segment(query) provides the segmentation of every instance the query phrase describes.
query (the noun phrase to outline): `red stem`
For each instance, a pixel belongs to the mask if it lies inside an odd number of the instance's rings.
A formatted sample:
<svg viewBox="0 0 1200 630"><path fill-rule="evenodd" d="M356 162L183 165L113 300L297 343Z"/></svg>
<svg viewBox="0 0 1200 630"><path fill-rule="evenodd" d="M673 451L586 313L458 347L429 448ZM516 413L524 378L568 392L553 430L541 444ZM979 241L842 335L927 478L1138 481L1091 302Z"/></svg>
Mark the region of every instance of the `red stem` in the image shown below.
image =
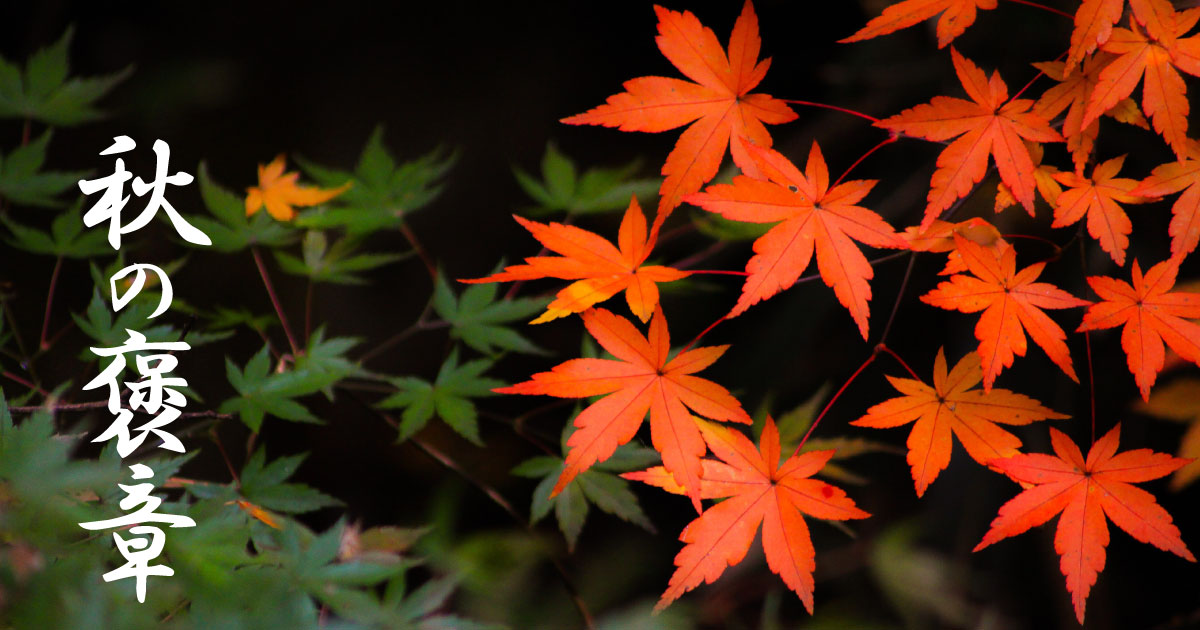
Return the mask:
<svg viewBox="0 0 1200 630"><path fill-rule="evenodd" d="M5 377L39 393L42 397L48 397L49 393L40 387L29 381L17 375L7 371L1 371L0 375Z"/></svg>
<svg viewBox="0 0 1200 630"><path fill-rule="evenodd" d="M915 372L896 352L882 343L877 345L875 351L877 355L880 352L885 352L891 356L904 367L905 370L916 380L921 381L920 377Z"/></svg>
<svg viewBox="0 0 1200 630"><path fill-rule="evenodd" d="M720 270L692 270L688 273L695 274L722 275L747 276L750 274L744 271Z"/></svg>
<svg viewBox="0 0 1200 630"><path fill-rule="evenodd" d="M1021 4L1057 14L1066 18L1074 20L1074 16L1058 9L1054 8L1029 0L1007 0L1010 2Z"/></svg>
<svg viewBox="0 0 1200 630"><path fill-rule="evenodd" d="M873 352L839 389L830 400L815 419L810 427L797 446L791 457L793 457L800 453L803 446L832 406L846 390L853 381L874 361L877 356L877 352Z"/></svg>
<svg viewBox="0 0 1200 630"><path fill-rule="evenodd" d="M299 357L301 354L299 347L291 331L287 320L269 277L264 263L261 254L256 246L252 246L251 251L258 270L263 281L271 301L276 312L293 353L293 357Z"/></svg>
<svg viewBox="0 0 1200 630"><path fill-rule="evenodd" d="M900 135L896 133L892 133L884 140L873 147L861 156L844 171L832 185L831 188L835 187L843 181L850 172L869 156L882 147L895 142L900 139Z"/></svg>
<svg viewBox="0 0 1200 630"><path fill-rule="evenodd" d="M39 339L39 349L44 350L48 349L47 336L52 305L57 282L63 262L63 258L60 254L56 259L49 284L41 332Z"/></svg>
<svg viewBox="0 0 1200 630"><path fill-rule="evenodd" d="M706 328L686 345L680 352L680 355L690 349L704 336L719 324L727 319L729 317L726 315L715 321Z"/></svg>
<svg viewBox="0 0 1200 630"><path fill-rule="evenodd" d="M810 106L832 110L859 117L873 122L878 123L880 119L861 112L833 105L815 102L801 100L779 99L786 103Z"/></svg>

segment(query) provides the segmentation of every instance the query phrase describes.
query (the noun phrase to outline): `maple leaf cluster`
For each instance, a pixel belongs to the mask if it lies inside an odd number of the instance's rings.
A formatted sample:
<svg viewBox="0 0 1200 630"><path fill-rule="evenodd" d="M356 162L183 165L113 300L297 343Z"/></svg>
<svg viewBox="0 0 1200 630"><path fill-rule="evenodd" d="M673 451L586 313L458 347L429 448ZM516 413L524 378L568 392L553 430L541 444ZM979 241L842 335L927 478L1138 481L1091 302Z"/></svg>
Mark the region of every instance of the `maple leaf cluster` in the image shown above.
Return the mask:
<svg viewBox="0 0 1200 630"><path fill-rule="evenodd" d="M1027 396L994 385L1032 341L1073 381L1079 382L1064 329L1046 311L1086 308L1076 333L1122 327L1121 344L1140 394L1146 402L1171 348L1183 361L1200 362L1200 294L1172 290L1182 261L1200 242L1200 145L1187 137L1187 90L1179 72L1200 76L1200 37L1185 37L1200 18L1200 9L1177 11L1167 0L1129 0L1128 22L1123 0L1084 0L1077 10L1066 59L1033 64L1053 85L1034 99L1013 95L997 71L990 75L949 44L975 22L979 10L997 9L997 0L906 0L892 4L844 43L888 34L940 15L935 32L968 99L941 95L874 123L894 140L907 136L942 143L920 220L900 231L864 203L877 181L832 179L819 143L812 141L803 171L773 146L767 127L798 118L786 101L754 91L764 79L771 59L758 60L761 46L754 7L746 1L726 47L693 14L656 7L659 50L688 80L660 77L632 78L602 105L561 122L655 133L687 126L664 162L656 216L649 228L636 197L631 200L614 243L597 234L572 225L515 219L556 256L535 256L476 282L570 279L534 324L579 314L586 331L615 359L575 358L496 392L574 398L601 397L576 415L564 466L551 496L635 437L648 413L651 441L663 464L624 476L688 497L699 515L679 536L684 545L659 609L743 559L759 527L767 563L812 611L815 555L803 514L830 521L868 517L841 489L811 478L829 462L832 451L797 451L783 458L776 423L768 416L758 446L726 422L751 424L751 418L728 389L696 374L718 360L730 346L687 347L673 355L658 286L702 272L648 263L670 213L684 202L729 220L771 226L754 241L738 300L719 323L793 287L816 257L816 272L849 313L864 341L869 338L872 266L860 246L948 254L942 282L919 298L929 306L977 315L976 348L951 367L938 349L931 386L910 370L911 379L888 377L901 396L872 406L853 426L887 429L910 424L907 459L919 497L948 466L955 437L973 460L1022 484L1024 491L1003 506L976 551L1061 515L1055 545L1079 621L1083 622L1086 598L1104 564L1109 520L1138 539L1194 562L1170 516L1148 493L1129 484L1164 477L1190 461L1140 448L1117 454L1119 425L1093 443L1087 459L1062 431L1049 429L1055 456L1022 453L1022 440L1002 427L1068 418ZM1130 282L1098 274L1085 277L1095 301L1038 279L1053 258L1019 267L1017 247L985 218L952 219L993 167L999 178L995 212L1019 203L1035 220L1038 195L1052 208L1051 229L1081 223L1117 266L1125 267L1134 226L1124 207L1181 192L1172 209L1170 257L1145 271L1132 260ZM1120 176L1126 156L1096 158L1102 116L1157 132L1178 159L1154 168L1143 180ZM649 329L596 305L623 291L631 313ZM1072 166L1056 166L1045 154L1048 143L1064 143ZM727 153L739 171L729 183L711 183ZM1141 106L1130 95L1142 83ZM703 499L726 499L704 510ZM881 340L868 363L886 347Z"/></svg>

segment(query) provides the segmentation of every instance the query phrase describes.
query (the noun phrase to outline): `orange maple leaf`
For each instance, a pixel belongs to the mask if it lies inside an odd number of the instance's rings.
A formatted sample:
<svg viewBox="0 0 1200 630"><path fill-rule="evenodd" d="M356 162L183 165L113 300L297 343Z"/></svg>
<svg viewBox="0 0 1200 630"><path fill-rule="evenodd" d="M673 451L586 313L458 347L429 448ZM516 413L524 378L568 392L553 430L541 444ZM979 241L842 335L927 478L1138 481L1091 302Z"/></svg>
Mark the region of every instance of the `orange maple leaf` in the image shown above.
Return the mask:
<svg viewBox="0 0 1200 630"><path fill-rule="evenodd" d="M1063 190L1054 177L1061 172L1058 168L1052 165L1043 163L1044 148L1040 143L1024 141L1028 150L1034 167L1035 190L1046 202L1049 207L1054 209L1057 197ZM1002 181L997 183L997 191L994 202L994 212L998 213L1018 203L1010 189Z"/></svg>
<svg viewBox="0 0 1200 630"><path fill-rule="evenodd" d="M926 227L958 199L965 196L985 175L989 155L994 156L1000 178L1032 216L1035 184L1034 164L1022 138L1037 142L1051 142L1064 140L1042 116L1030 111L1034 101L1026 99L1009 100L1007 87L997 71L988 78L983 71L952 47L951 52L956 74L972 101L942 96L875 123L878 127L934 141L945 141L954 138L939 155L921 228Z"/></svg>
<svg viewBox="0 0 1200 630"><path fill-rule="evenodd" d="M973 24L976 18L977 9L989 10L997 8L997 0L904 0L888 7L877 17L871 20L859 31L847 38L839 40L839 44L860 41L888 34L914 25L938 14L942 14L936 26L939 48L943 48Z"/></svg>
<svg viewBox="0 0 1200 630"><path fill-rule="evenodd" d="M984 311L975 328L975 336L980 342L978 352L982 362L984 389L989 392L996 377L1004 367L1011 367L1014 355L1025 356L1027 346L1025 331L1071 379L1078 382L1065 341L1066 333L1041 309L1063 309L1091 304L1047 283L1034 282L1043 270L1045 262L1036 263L1016 272L1016 251L1009 245L999 257L975 243L955 235L956 247L972 275L957 274L920 298L935 307L969 313Z"/></svg>
<svg viewBox="0 0 1200 630"><path fill-rule="evenodd" d="M821 276L843 305L849 309L864 339L868 333L871 267L853 240L877 247L906 248L907 244L879 214L855 204L867 195L876 182L867 180L848 181L830 188L828 170L818 144L813 142L804 174L777 151L747 144L745 148L766 179L736 176L731 184L710 185L704 192L688 195L684 200L735 221L759 223L781 222L756 240L753 247L756 255L749 260L745 270L749 273L740 298L728 316L733 317L743 312L750 306L792 286L808 266L815 252Z"/></svg>
<svg viewBox="0 0 1200 630"><path fill-rule="evenodd" d="M1075 67L1089 54L1108 41L1114 26L1124 13L1124 0L1083 0L1075 15L1070 47L1066 62L1061 62L1060 81L1070 76Z"/></svg>
<svg viewBox="0 0 1200 630"><path fill-rule="evenodd" d="M1090 178L1071 172L1058 173L1055 177L1066 189L1058 197L1052 227L1064 227L1075 224L1087 214L1087 230L1119 266L1123 266L1132 226L1129 218L1119 203L1134 204L1144 203L1150 200L1131 193L1139 184L1138 180L1114 177L1122 168L1125 156L1121 156L1096 165Z"/></svg>
<svg viewBox="0 0 1200 630"><path fill-rule="evenodd" d="M1193 251L1200 242L1200 186L1195 185L1200 182L1200 144L1189 139L1186 158L1180 161L1163 164L1153 169L1150 174L1131 194L1147 197L1159 197L1178 192L1183 191L1172 206L1172 217L1168 230L1172 238L1170 256L1181 259Z"/></svg>
<svg viewBox="0 0 1200 630"><path fill-rule="evenodd" d="M639 77L622 84L626 91L609 97L605 104L581 114L565 118L560 122L618 127L623 131L659 132L690 124L668 157L661 171L666 177L660 189L661 199L652 231L656 233L671 211L679 205L684 195L697 191L716 174L728 145L734 161L746 173L756 177L755 165L739 142L745 138L760 146L771 146L772 139L763 124L782 124L798 117L784 102L762 93L748 93L763 80L771 59L757 60L760 43L757 18L748 0L731 33L728 58L711 29L704 27L690 11L681 13L654 6L659 20L657 46L673 65L696 83L665 77Z"/></svg>
<svg viewBox="0 0 1200 630"><path fill-rule="evenodd" d="M687 544L675 558L676 570L655 609L660 611L684 593L704 583L715 582L728 566L736 565L745 557L761 523L763 547L768 565L800 598L811 615L813 608L815 552L803 514L827 520L861 519L871 516L857 507L841 488L810 477L822 469L834 454L833 450L810 451L790 457L780 465L779 433L773 420L768 416L757 449L745 435L726 426L697 420L704 440L720 461L704 459L700 493L703 498L728 498L705 511L682 531L679 539ZM645 471L622 474L627 479L643 481L675 493L684 493L659 466Z"/></svg>
<svg viewBox="0 0 1200 630"><path fill-rule="evenodd" d="M1085 128L1081 126L1083 115L1101 73L1117 56L1101 51L1084 60L1079 72L1069 74L1063 62L1043 62L1032 64L1059 84L1047 89L1033 106L1033 111L1049 121L1065 111L1061 134L1065 137L1067 149L1071 152L1076 170L1082 171L1091 156L1099 130L1099 121L1093 121ZM1149 130L1150 126L1133 100L1129 98L1123 98L1103 114L1122 122Z"/></svg>
<svg viewBox="0 0 1200 630"><path fill-rule="evenodd" d="M990 462L992 466L1020 483L1034 485L1004 504L975 551L1044 523L1060 513L1055 538L1055 547L1079 623L1083 623L1087 596L1098 575L1104 568L1109 537L1107 522L1111 521L1136 539L1195 562L1195 558L1182 541L1169 513L1157 504L1153 495L1131 484L1164 477L1190 461L1145 449L1138 449L1117 454L1120 428L1119 424L1092 445L1085 461L1080 449L1062 432L1051 428L1051 440L1056 456L1044 454L1020 454Z"/></svg>
<svg viewBox="0 0 1200 630"><path fill-rule="evenodd" d="M973 388L982 380L982 372L979 357L975 352L965 355L948 374L944 351L940 348L935 361L932 388L921 381L904 378L886 377L902 395L871 407L863 417L851 422L852 425L876 428L892 428L915 422L907 442L909 451L907 459L912 471L917 496L922 496L926 489L949 464L952 448L952 433L976 462L986 465L992 460L1016 454L1023 442L995 424L1024 425L1040 420L1069 418L1045 407L1032 398L996 387L987 392Z"/></svg>
<svg viewBox="0 0 1200 630"><path fill-rule="evenodd" d="M624 290L632 313L644 322L649 319L658 303L659 295L657 283L675 281L690 274L670 267L642 265L653 248L655 237L647 234L646 220L637 200L633 197L622 221L618 234L618 247L596 234L577 227L557 223L543 224L514 215L515 219L548 249L564 256L538 256L526 258L526 264L509 266L502 271L487 277L460 281L466 283L478 283L535 279L551 277L576 281L559 291L544 313L530 323L542 323L585 310Z"/></svg>
<svg viewBox="0 0 1200 630"><path fill-rule="evenodd" d="M295 215L294 206L313 206L332 199L349 189L353 182L348 182L335 189L324 189L313 187L301 186L296 183L299 176L298 172L284 173L285 165L285 154L280 154L268 165L259 164L258 169L259 186L248 187L245 202L246 216L252 216L265 205L267 211L274 219L282 221L291 220Z"/></svg>
<svg viewBox="0 0 1200 630"><path fill-rule="evenodd" d="M661 454L665 467L688 491L699 513L701 460L705 452L704 442L688 408L703 416L719 420L751 423L751 419L725 387L692 375L714 363L727 349L728 345L696 348L683 352L668 361L670 347L667 323L660 307L655 310L646 338L626 319L599 308L586 311L581 317L590 335L617 360L583 358L570 360L546 372L534 374L529 381L493 390L498 393L541 395L574 398L608 395L583 410L573 422L577 429L568 439L565 466L551 495L556 496L575 476L611 456L617 447L633 438L649 409L652 444Z"/></svg>
<svg viewBox="0 0 1200 630"><path fill-rule="evenodd" d="M1114 28L1111 36L1100 50L1119 55L1101 71L1081 120L1081 128L1086 128L1101 115L1130 95L1144 76L1142 107L1151 120L1154 128L1167 142L1180 160L1184 159L1186 151L1189 103L1186 97L1186 86L1177 69L1194 76L1200 76L1200 36L1183 39L1177 39L1192 28L1200 17L1200 12L1188 11L1175 14L1168 4L1169 18L1160 24L1156 20L1156 29L1161 29L1158 37L1150 37L1133 22L1130 29Z"/></svg>
<svg viewBox="0 0 1200 630"><path fill-rule="evenodd" d="M1128 364L1144 400L1148 400L1149 392L1164 364L1164 341L1182 358L1200 365L1200 325L1183 319L1200 317L1200 293L1168 292L1175 285L1179 260L1169 259L1150 268L1144 276L1135 258L1132 271L1133 286L1123 281L1101 276L1087 277L1088 282L1102 301L1091 306L1085 313L1078 331L1105 329L1123 325L1122 346L1127 355Z"/></svg>
<svg viewBox="0 0 1200 630"><path fill-rule="evenodd" d="M921 251L937 253L948 252L947 264L938 275L949 275L966 271L961 255L955 248L954 235L958 235L991 250L998 257L1009 244L995 226L983 219L976 217L956 224L936 219L928 228L923 230L918 226L910 226L900 235L906 240L913 251Z"/></svg>

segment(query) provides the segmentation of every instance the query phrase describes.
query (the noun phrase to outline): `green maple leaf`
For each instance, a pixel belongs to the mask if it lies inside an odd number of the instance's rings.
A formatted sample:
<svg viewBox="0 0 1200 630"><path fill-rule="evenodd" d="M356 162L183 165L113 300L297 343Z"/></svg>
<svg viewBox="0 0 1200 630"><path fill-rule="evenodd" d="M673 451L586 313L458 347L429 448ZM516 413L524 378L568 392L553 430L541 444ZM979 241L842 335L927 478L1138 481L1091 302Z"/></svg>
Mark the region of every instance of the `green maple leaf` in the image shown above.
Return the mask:
<svg viewBox="0 0 1200 630"><path fill-rule="evenodd" d="M399 377L388 380L399 390L377 404L382 408L403 408L399 430L399 440L405 440L421 430L435 414L460 435L479 446L483 444L479 436L476 409L472 399L494 395L491 390L506 385L501 381L481 375L493 365L492 360L480 359L458 365L457 349L443 363L436 378L432 383L416 377Z"/></svg>
<svg viewBox="0 0 1200 630"><path fill-rule="evenodd" d="M54 44L37 52L29 58L23 71L15 64L0 57L0 118L23 118L37 120L53 126L70 126L100 118L103 114L93 106L95 102L128 76L133 70L129 67L110 75L88 78L69 78L67 52L74 29L68 28L62 37Z"/></svg>
<svg viewBox="0 0 1200 630"><path fill-rule="evenodd" d="M553 143L548 143L541 163L542 181L538 180L519 168L513 167L515 178L524 191L540 205L526 213L536 216L562 211L570 214L588 214L623 210L629 205L632 195L647 200L656 195L661 182L654 179L629 179L640 167L639 162L635 161L618 168L590 168L580 176L574 163L557 149Z"/></svg>
<svg viewBox="0 0 1200 630"><path fill-rule="evenodd" d="M495 354L497 349L536 354L546 354L545 350L537 346L505 324L516 321L525 320L544 309L550 299L534 298L506 299L496 302L498 286L494 284L475 284L465 289L460 297L456 297L443 275L439 272L435 284L433 299L433 306L437 314L451 325L450 336L461 340L470 347L484 354Z"/></svg>

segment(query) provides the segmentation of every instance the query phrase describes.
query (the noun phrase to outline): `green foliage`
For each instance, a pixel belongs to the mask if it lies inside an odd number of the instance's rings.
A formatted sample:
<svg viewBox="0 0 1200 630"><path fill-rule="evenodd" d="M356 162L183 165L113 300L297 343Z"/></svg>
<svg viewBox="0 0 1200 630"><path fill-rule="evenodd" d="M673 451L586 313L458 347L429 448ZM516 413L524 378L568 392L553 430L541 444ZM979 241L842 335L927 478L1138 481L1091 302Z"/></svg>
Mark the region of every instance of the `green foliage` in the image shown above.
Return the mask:
<svg viewBox="0 0 1200 630"><path fill-rule="evenodd" d="M56 198L69 189L76 187L78 181L89 173L85 171L65 172L56 171L40 172L45 161L46 150L53 132L47 129L41 136L29 143L14 149L6 156L0 155L0 197L18 205L49 207L58 207L64 205Z"/></svg>
<svg viewBox="0 0 1200 630"><path fill-rule="evenodd" d="M511 470L511 474L540 480L533 493L530 515L530 522L535 523L543 519L553 507L560 531L564 534L569 550L573 550L586 520L590 504L606 512L654 533L654 527L642 510L627 481L619 477L619 473L643 469L659 462L659 455L652 449L630 443L619 446L610 458L593 466L576 477L554 498L549 497L564 467L563 457L537 456L526 460ZM565 441L575 428L568 422L563 434L562 447L566 451Z"/></svg>
<svg viewBox="0 0 1200 630"><path fill-rule="evenodd" d="M269 346L265 346L249 360L242 371L231 360L226 357L226 376L239 395L223 402L219 409L220 413L237 413L241 419L255 433L260 430L264 417L267 413L285 420L321 424L320 420L294 398L319 391L328 381L319 374L308 374L296 371L288 371L269 373Z"/></svg>
<svg viewBox="0 0 1200 630"><path fill-rule="evenodd" d="M32 253L73 258L87 258L110 255L113 251L106 238L106 233L101 230L82 231L81 200L53 219L48 233L24 225L13 220L6 216L0 218L12 233L14 237L4 239L15 247Z"/></svg>
<svg viewBox="0 0 1200 630"><path fill-rule="evenodd" d="M525 319L544 309L549 300L541 298L524 298L496 300L498 289L496 283L469 285L458 298L440 271L435 281L432 305L438 316L451 325L451 336L462 341L473 349L485 354L495 354L497 349L544 355L545 351L505 324Z"/></svg>
<svg viewBox="0 0 1200 630"><path fill-rule="evenodd" d="M478 428L476 407L472 399L494 395L491 390L504 385L501 381L481 375L493 366L492 360L478 359L458 366L458 353L455 349L446 360L432 383L416 377L399 377L388 380L398 391L378 403L379 407L387 409L404 408L399 425L398 440L404 441L422 429L435 414L456 432L473 443L482 446Z"/></svg>
<svg viewBox="0 0 1200 630"><path fill-rule="evenodd" d="M227 190L211 179L205 164L201 162L198 168L197 182L205 205L216 219L201 215L186 216L186 220L209 237L212 242L211 248L221 252L236 252L256 245L271 247L286 245L295 239L296 233L291 226L274 220L266 213L261 212L246 218L244 199Z"/></svg>
<svg viewBox="0 0 1200 630"><path fill-rule="evenodd" d="M302 259L278 250L274 252L277 261L282 269L289 273L308 277L314 282L325 282L339 284L366 284L365 280L354 272L368 271L402 259L402 255L386 254L356 253L361 244L360 239L350 236L343 237L330 246L324 233L317 230L308 230L302 241Z"/></svg>
<svg viewBox="0 0 1200 630"><path fill-rule="evenodd" d="M267 464L265 448L259 448L247 461L240 474L241 492L245 499L264 508L290 514L300 514L331 506L341 506L342 502L307 485L299 483L285 483L295 472L308 454L301 454L279 458Z"/></svg>
<svg viewBox="0 0 1200 630"><path fill-rule="evenodd" d="M296 225L309 229L344 228L348 234L357 236L384 229L403 227L406 216L426 206L440 194L442 187L438 180L453 166L456 157L441 147L411 161L398 164L383 144L383 128L379 125L369 137L354 171L348 172L316 164L300 158L296 159L308 175L324 187L338 187L350 180L352 186L330 205L306 210L297 217Z"/></svg>
<svg viewBox="0 0 1200 630"><path fill-rule="evenodd" d="M539 216L559 212L565 212L572 215L599 213L621 210L627 207L631 197L650 200L657 192L661 182L654 179L630 179L640 168L640 162L635 161L618 168L590 168L579 177L575 164L555 147L553 143L548 143L541 163L542 181L537 180L518 167L512 168L519 184L526 193L539 204L526 213L532 216Z"/></svg>
<svg viewBox="0 0 1200 630"><path fill-rule="evenodd" d="M94 103L131 74L131 67L111 75L89 78L68 78L68 48L74 31L69 28L56 43L39 51L30 57L23 71L16 65L0 57L0 118L26 118L57 126L73 126L99 118L103 114L94 107Z"/></svg>

